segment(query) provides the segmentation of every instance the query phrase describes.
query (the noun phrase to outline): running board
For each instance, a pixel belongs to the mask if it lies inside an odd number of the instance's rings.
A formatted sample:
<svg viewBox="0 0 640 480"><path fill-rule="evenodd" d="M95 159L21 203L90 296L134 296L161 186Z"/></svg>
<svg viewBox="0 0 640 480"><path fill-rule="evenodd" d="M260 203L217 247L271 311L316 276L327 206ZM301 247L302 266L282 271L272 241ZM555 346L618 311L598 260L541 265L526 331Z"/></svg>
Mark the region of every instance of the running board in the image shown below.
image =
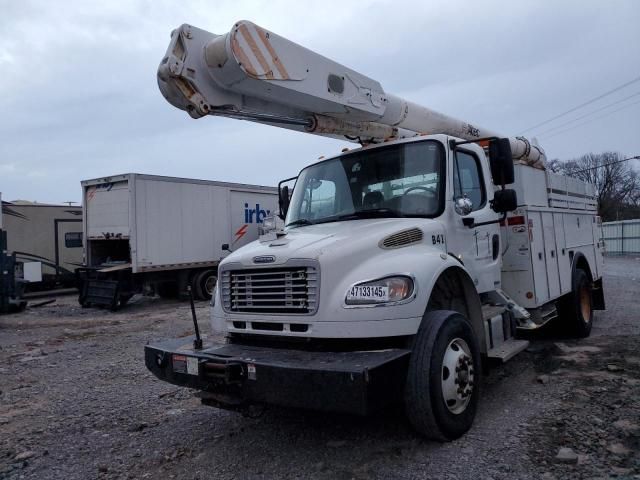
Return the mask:
<svg viewBox="0 0 640 480"><path fill-rule="evenodd" d="M553 302L540 308L530 310L531 316L526 322L522 322L517 325L518 330L525 331L537 330L548 323L550 321L558 317L558 311Z"/></svg>
<svg viewBox="0 0 640 480"><path fill-rule="evenodd" d="M519 353L526 349L529 345L529 341L523 340L518 340L511 338L500 345L487 351L487 355L489 358L498 359L505 363Z"/></svg>

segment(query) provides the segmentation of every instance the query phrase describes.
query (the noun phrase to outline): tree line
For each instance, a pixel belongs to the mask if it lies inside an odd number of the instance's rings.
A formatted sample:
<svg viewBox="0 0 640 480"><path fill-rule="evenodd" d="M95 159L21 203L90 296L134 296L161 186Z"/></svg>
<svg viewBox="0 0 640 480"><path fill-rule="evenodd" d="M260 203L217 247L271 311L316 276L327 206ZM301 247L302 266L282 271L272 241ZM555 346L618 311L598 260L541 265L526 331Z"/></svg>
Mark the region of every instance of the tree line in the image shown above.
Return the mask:
<svg viewBox="0 0 640 480"><path fill-rule="evenodd" d="M589 153L568 161L552 160L547 164L547 168L554 172L577 178L595 185L597 193L599 214L603 222L621 220L640 219L640 174L634 169L629 161L621 161L626 157L616 152L604 152L599 154Z"/></svg>

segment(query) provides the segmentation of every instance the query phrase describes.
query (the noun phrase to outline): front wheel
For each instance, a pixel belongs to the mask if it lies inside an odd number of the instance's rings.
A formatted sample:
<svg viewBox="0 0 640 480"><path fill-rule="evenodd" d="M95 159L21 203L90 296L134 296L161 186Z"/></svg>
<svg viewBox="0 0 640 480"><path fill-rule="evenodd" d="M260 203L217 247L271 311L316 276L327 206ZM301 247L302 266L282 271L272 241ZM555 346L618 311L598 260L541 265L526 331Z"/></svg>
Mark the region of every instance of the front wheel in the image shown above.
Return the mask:
<svg viewBox="0 0 640 480"><path fill-rule="evenodd" d="M464 316L457 312L451 311L439 310L425 313L416 338L410 362L405 389L405 406L408 419L414 429L426 437L438 441L450 441L460 437L471 428L476 412L479 396L480 356L478 345L472 327Z"/></svg>

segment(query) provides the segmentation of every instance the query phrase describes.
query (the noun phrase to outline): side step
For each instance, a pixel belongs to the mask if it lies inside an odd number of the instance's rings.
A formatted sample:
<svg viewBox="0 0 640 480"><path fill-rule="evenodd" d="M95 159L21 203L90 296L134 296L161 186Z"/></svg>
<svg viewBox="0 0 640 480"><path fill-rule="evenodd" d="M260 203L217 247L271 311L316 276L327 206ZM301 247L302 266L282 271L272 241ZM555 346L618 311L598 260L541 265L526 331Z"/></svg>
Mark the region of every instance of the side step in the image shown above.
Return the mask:
<svg viewBox="0 0 640 480"><path fill-rule="evenodd" d="M558 317L558 312L554 302L550 302L539 308L530 310L531 316L527 322L523 322L518 325L518 329L523 331L539 329L550 321Z"/></svg>
<svg viewBox="0 0 640 480"><path fill-rule="evenodd" d="M507 340L498 346L487 351L487 357L501 360L503 363L509 360L519 353L526 349L529 345L529 341L523 340L517 340L513 338Z"/></svg>

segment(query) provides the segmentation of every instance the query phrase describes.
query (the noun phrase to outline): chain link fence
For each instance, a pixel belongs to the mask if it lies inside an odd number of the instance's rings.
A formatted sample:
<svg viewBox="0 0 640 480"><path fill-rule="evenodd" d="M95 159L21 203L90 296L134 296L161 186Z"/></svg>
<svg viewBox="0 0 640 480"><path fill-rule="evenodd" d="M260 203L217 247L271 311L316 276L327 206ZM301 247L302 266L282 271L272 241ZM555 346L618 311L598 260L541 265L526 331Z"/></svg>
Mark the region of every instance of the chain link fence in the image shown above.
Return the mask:
<svg viewBox="0 0 640 480"><path fill-rule="evenodd" d="M640 254L640 219L622 221L606 222L602 224L602 237L605 242L605 250L607 254L614 255Z"/></svg>

